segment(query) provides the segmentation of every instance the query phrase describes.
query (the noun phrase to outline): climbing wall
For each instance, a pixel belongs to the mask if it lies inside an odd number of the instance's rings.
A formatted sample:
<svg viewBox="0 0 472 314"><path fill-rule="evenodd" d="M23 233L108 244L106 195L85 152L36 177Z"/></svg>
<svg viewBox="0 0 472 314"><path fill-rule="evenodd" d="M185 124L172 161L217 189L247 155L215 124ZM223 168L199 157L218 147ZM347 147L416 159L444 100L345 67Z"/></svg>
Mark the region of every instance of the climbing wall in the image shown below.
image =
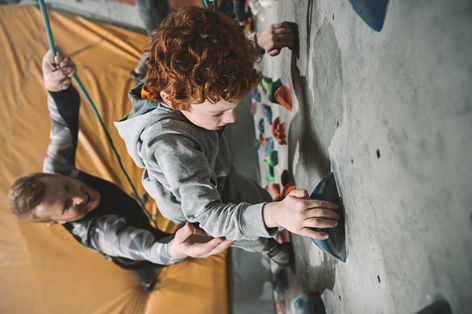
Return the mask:
<svg viewBox="0 0 472 314"><path fill-rule="evenodd" d="M286 309L290 313L290 303L303 289L321 292L327 313L414 313L438 299L447 299L454 313L468 313L472 305L472 230L471 226L472 146L472 108L470 84L472 77L472 9L469 1L419 1L411 2L389 1L384 26L380 31L373 30L354 10L350 1L324 1L280 0L263 2L257 17L257 26L260 31L270 24L284 20L296 22L299 28L300 51L298 55L285 49L279 57L264 57L261 69L264 76L288 86L292 96L292 112L269 99L262 84L253 95L254 116L262 179L274 196L283 190L282 173L286 170L292 174L297 187L311 190L330 170L334 171L346 209L347 261L343 263L325 254L307 238L292 236L296 262L294 271L288 271L289 287L284 294ZM276 117L286 130L286 144L268 140L273 133ZM268 107L272 110L272 125L267 117ZM277 164L274 160L272 151L277 151Z"/></svg>

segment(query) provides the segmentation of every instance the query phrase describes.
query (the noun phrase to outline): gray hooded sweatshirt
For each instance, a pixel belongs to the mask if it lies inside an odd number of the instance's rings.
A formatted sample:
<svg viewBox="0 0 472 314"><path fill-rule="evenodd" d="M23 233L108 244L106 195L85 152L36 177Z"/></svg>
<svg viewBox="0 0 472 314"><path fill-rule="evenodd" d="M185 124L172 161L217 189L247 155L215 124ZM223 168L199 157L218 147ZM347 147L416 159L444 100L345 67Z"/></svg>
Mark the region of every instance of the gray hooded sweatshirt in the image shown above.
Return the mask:
<svg viewBox="0 0 472 314"><path fill-rule="evenodd" d="M180 112L140 97L142 83L128 93L133 106L130 113L115 124L121 137L125 141L128 152L138 167L144 169L142 180L143 186L156 202L162 215L178 224L186 222L198 223L201 228L214 237L225 237L232 240L254 240L260 237L272 237L276 230L267 229L264 223L262 210L266 201L270 201L268 194L252 181L237 174L232 168L227 140L224 132L212 131L194 125Z"/></svg>

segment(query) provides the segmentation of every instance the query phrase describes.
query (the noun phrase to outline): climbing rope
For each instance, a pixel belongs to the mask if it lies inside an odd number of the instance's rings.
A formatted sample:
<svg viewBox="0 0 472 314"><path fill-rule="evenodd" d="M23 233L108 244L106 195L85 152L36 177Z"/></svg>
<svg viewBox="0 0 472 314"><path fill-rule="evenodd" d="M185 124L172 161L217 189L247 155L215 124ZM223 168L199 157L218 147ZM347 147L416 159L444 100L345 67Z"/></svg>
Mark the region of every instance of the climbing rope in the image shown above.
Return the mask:
<svg viewBox="0 0 472 314"><path fill-rule="evenodd" d="M128 174L125 169L121 159L117 151L110 134L103 121L95 105L79 79L77 74L74 74L73 79L82 94L90 106L96 117L100 125L106 136L108 142L118 163L120 168L132 190L132 194L135 199L139 204L146 215L151 222L154 222L153 217L151 213L147 211L144 202L144 197L140 198L135 187L132 182ZM44 0L38 0L39 6L42 16L45 28L50 49L54 57L57 55L56 48L50 24L46 6L45 5Z"/></svg>

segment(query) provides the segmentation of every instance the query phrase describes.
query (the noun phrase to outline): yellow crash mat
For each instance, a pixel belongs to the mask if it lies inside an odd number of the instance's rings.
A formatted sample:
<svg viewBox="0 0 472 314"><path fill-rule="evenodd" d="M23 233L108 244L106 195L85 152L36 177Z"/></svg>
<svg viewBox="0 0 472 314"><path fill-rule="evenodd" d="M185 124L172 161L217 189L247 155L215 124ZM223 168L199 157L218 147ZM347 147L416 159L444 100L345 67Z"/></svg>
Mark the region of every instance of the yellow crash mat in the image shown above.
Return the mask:
<svg viewBox="0 0 472 314"><path fill-rule="evenodd" d="M0 179L0 313L169 313L228 313L225 254L206 259L194 260L160 270L157 286L152 293L142 292L137 280L131 272L119 268L96 253L81 246L60 226L49 228L45 225L19 222L7 209L7 192L16 177L25 173L40 171L48 143L50 123L46 103L46 93L42 86L41 60L48 47L40 12L36 7L1 5L0 10L0 105L0 168L2 172ZM50 18L55 40L77 63L79 77L97 106L112 136L129 174L141 193L140 172L134 165L112 124L131 109L126 94L134 84L129 75L136 64L147 41L145 36L113 26L92 22L82 18L50 12ZM129 192L128 186L90 108L82 98L77 164L80 169L114 182ZM158 225L176 229L162 219Z"/></svg>

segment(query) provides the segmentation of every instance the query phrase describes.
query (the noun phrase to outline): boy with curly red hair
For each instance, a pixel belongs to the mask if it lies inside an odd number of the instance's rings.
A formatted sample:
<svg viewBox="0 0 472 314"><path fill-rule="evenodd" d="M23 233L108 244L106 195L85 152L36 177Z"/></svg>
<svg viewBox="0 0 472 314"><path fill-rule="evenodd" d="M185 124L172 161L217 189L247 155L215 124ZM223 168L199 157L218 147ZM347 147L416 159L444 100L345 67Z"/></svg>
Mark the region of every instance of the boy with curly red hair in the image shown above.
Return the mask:
<svg viewBox="0 0 472 314"><path fill-rule="evenodd" d="M309 199L306 190L293 190L283 201L273 202L267 192L254 182L238 174L231 165L228 143L224 131L225 125L236 122L235 109L242 98L259 83L260 77L254 68L262 49L275 56L284 47L294 48L296 41L296 31L290 22L272 25L265 31L257 34L254 41L247 40L236 22L225 16L204 8L187 7L170 14L152 35L146 80L129 93L134 108L125 118L115 124L135 163L144 170L142 181L145 188L158 204L163 215L178 224L189 222L196 224L212 236L235 240L235 246L251 251L265 251L278 264L289 264L288 252L272 239L279 225L299 235L323 239L328 237L327 232L318 232L314 228L331 228L336 226L339 218L332 203Z"/></svg>

